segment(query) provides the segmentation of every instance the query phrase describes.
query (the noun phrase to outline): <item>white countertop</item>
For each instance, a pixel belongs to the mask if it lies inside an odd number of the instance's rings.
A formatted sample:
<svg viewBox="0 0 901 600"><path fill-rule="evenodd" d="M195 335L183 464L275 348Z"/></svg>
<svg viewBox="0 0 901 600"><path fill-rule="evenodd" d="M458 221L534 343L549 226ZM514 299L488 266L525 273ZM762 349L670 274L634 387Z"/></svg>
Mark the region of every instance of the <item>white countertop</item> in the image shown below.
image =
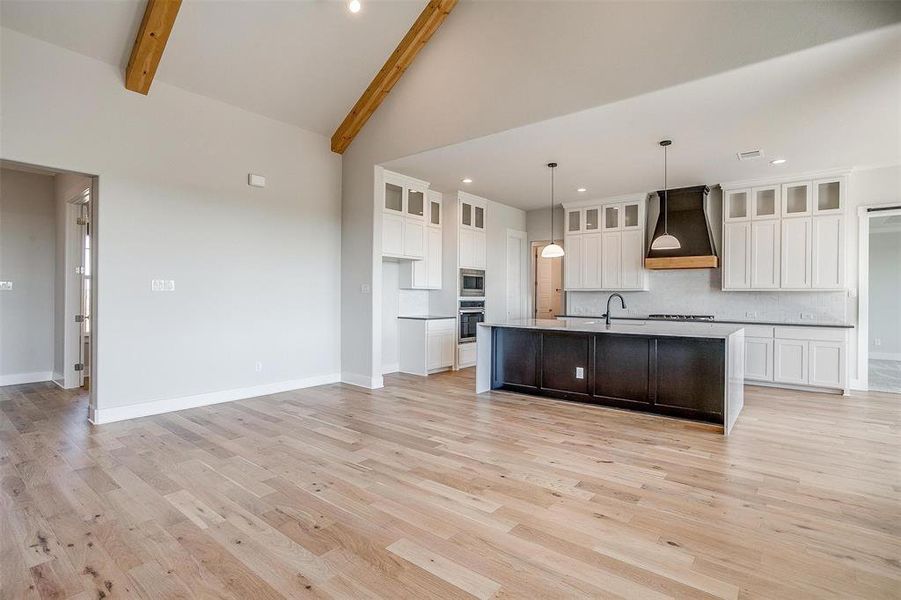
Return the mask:
<svg viewBox="0 0 901 600"><path fill-rule="evenodd" d="M479 323L479 327L496 327L541 330L598 333L670 337L685 337L725 339L743 330L743 326L734 324L716 323L649 321L643 324L633 324L621 321L606 326L603 319L594 320L523 319L515 320Z"/></svg>

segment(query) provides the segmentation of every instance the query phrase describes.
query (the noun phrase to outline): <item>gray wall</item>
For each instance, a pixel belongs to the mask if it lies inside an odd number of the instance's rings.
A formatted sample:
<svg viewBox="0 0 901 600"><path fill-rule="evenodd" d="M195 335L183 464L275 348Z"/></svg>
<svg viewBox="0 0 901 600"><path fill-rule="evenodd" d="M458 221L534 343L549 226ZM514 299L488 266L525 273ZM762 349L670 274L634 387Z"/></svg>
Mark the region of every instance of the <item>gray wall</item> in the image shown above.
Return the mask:
<svg viewBox="0 0 901 600"><path fill-rule="evenodd" d="M528 242L549 240L551 230L550 215L550 207L539 209L531 210L526 213L526 227ZM554 221L553 225L554 237L558 244L562 244L564 232L564 210L560 205L554 208Z"/></svg>
<svg viewBox="0 0 901 600"><path fill-rule="evenodd" d="M901 360L901 227L897 226L891 231L871 231L869 243L869 350L871 358L881 358ZM872 228L878 228L887 218L873 218L870 224Z"/></svg>
<svg viewBox="0 0 901 600"><path fill-rule="evenodd" d="M54 356L54 321L55 233L56 221L54 197L54 180L53 176L0 169L0 279L13 281L13 291L0 291L0 384L17 383L16 376L34 381L51 379Z"/></svg>
<svg viewBox="0 0 901 600"><path fill-rule="evenodd" d="M340 241L340 157L330 152L328 138L156 81L149 97L124 91L120 70L4 28L0 70L3 158L99 176L97 228L99 245L97 337L98 371L95 389L100 410L211 393L287 387L335 378L339 371ZM155 278L176 280L175 292L150 292L150 281ZM246 182L250 171L267 176L267 188L250 188ZM59 102L59 89L66 89L66 102Z"/></svg>

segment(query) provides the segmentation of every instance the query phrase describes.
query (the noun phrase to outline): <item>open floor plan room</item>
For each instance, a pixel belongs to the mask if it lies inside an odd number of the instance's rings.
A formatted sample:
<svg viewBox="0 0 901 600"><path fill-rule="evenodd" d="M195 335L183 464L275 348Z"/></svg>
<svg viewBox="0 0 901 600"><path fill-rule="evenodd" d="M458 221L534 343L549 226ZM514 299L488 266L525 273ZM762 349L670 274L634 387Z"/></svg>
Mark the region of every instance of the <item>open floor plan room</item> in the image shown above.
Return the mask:
<svg viewBox="0 0 901 600"><path fill-rule="evenodd" d="M0 599L335 599L901 600L901 2L870 0L730 1L522 0L0 0Z"/></svg>
<svg viewBox="0 0 901 600"><path fill-rule="evenodd" d="M500 392L476 396L471 373L457 372L428 378L392 374L382 390L370 391L339 384L91 428L76 394L43 383L5 388L0 397L0 441L3 445L3 597L36 595L134 597L361 597L486 598L494 597L755 598L895 598L901 578L897 561L901 495L895 481L901 464L896 441L901 418L896 396L872 392L857 394L834 406L819 395L749 387L742 427L727 438L711 434L715 426Z"/></svg>

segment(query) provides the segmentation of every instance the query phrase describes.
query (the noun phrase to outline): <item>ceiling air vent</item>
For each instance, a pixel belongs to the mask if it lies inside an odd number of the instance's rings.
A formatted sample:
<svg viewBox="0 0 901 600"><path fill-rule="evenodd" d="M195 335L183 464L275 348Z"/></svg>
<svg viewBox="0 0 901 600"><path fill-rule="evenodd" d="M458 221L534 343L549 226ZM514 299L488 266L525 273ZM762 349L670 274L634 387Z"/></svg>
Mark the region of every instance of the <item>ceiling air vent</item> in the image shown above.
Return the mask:
<svg viewBox="0 0 901 600"><path fill-rule="evenodd" d="M764 156L763 150L755 150L737 153L737 158L740 160L747 160L761 158Z"/></svg>

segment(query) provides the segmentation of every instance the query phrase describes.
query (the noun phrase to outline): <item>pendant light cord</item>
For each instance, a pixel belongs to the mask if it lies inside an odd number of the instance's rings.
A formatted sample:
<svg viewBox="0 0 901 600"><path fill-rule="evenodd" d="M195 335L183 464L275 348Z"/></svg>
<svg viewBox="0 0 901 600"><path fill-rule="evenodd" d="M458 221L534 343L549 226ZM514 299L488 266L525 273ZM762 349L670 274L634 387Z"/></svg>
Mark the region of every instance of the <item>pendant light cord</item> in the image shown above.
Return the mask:
<svg viewBox="0 0 901 600"><path fill-rule="evenodd" d="M664 146L664 152L665 156L664 165L665 165L664 172L664 223L665 221L664 235L668 235L668 208L667 175L667 154L668 146Z"/></svg>
<svg viewBox="0 0 901 600"><path fill-rule="evenodd" d="M551 167L551 209L550 213L551 235L551 242L552 246L555 242L554 235L554 176L555 167Z"/></svg>

